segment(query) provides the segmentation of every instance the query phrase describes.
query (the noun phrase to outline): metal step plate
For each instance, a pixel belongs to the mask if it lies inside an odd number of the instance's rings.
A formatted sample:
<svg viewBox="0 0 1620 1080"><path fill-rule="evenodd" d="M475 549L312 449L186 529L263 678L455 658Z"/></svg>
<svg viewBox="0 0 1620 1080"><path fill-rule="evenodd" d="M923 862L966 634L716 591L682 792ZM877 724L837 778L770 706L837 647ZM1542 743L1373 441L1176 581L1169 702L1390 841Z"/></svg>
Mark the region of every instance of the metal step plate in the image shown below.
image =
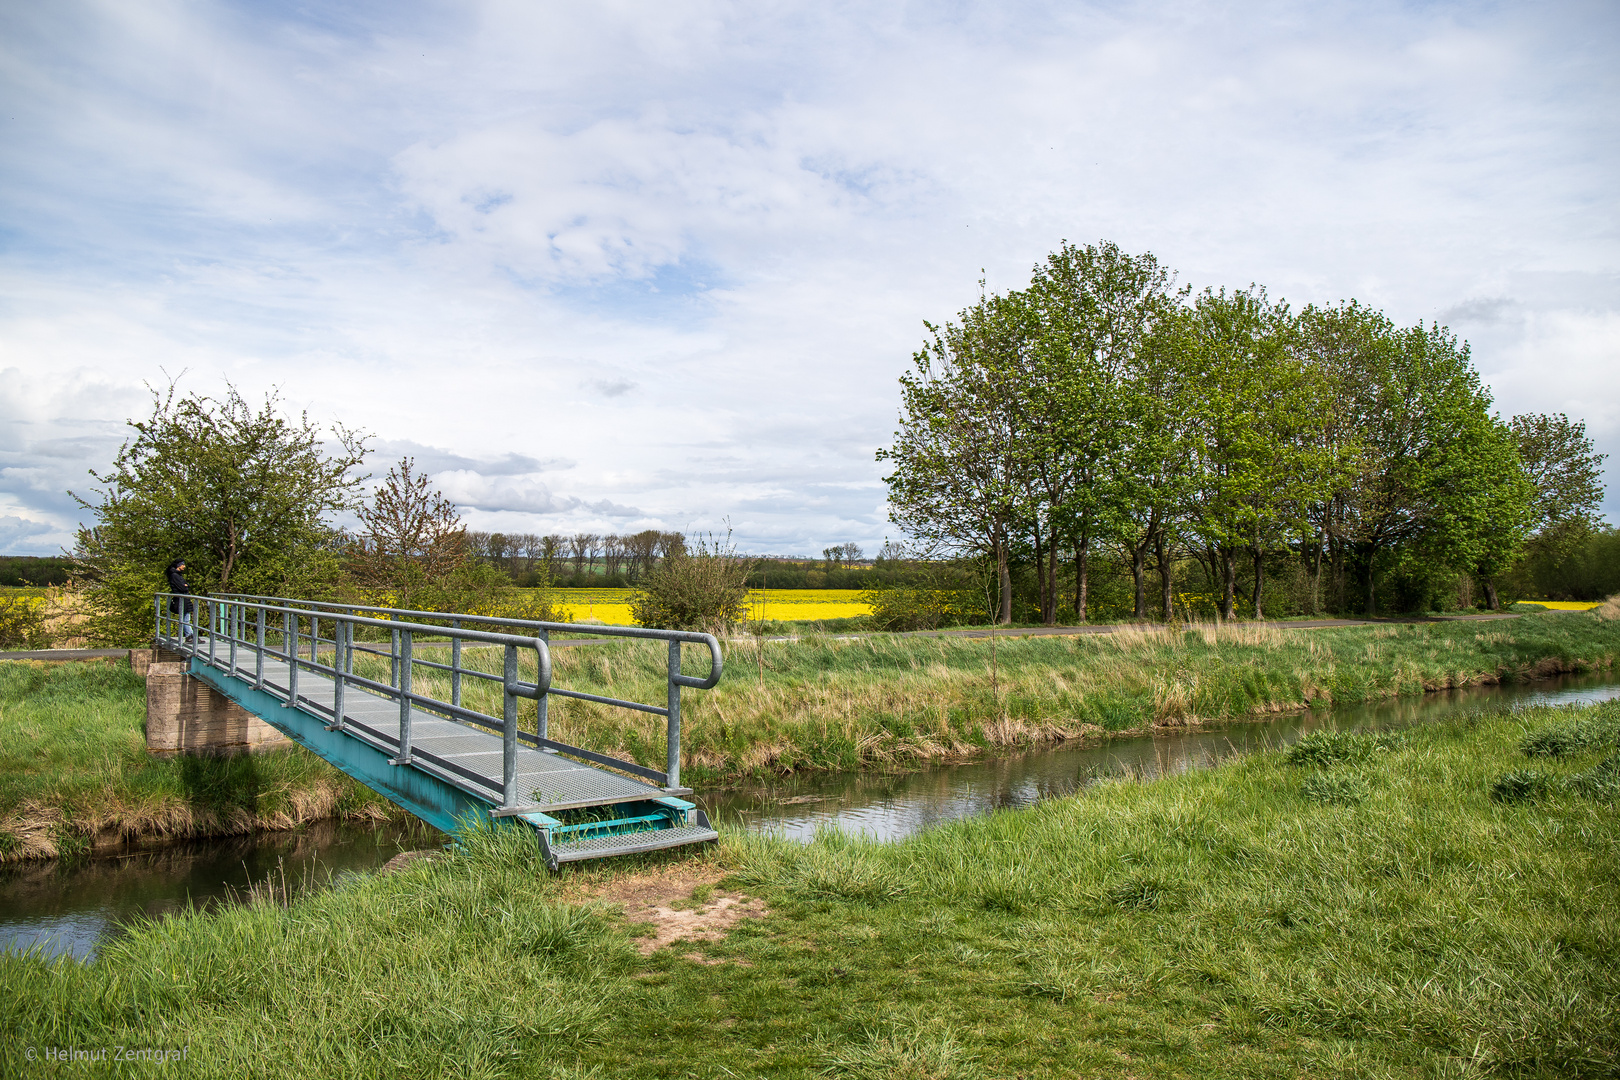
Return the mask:
<svg viewBox="0 0 1620 1080"><path fill-rule="evenodd" d="M547 845L548 853L553 864L657 850L694 843L718 840L718 833L713 828L703 825L681 825L676 827L570 841L562 840Z"/></svg>

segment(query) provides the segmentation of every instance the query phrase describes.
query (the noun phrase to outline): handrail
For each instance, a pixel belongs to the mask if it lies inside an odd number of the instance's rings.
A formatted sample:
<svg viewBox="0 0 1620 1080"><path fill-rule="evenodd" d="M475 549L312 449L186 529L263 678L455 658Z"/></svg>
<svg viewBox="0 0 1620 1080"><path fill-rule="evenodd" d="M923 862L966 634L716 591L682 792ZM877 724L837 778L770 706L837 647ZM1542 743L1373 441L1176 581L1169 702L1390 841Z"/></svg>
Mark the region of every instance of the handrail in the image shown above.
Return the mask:
<svg viewBox="0 0 1620 1080"><path fill-rule="evenodd" d="M386 611L405 616L478 623L489 625L518 626L546 631L653 640L676 640L684 643L705 644L710 649L711 673L706 678L678 675L679 685L697 689L712 689L721 677L723 661L718 640L714 635L693 631L682 631L640 627L574 624L502 617L391 608L385 605L314 601L298 601L306 606L349 611ZM245 594L224 593L222 598L258 601L281 601L282 598ZM389 626L398 624L388 619Z"/></svg>
<svg viewBox="0 0 1620 1080"><path fill-rule="evenodd" d="M652 778L671 792L680 789L680 689L711 689L722 676L722 659L717 638L708 634L634 627L601 627L465 614L394 609L374 604L349 604L230 593L210 596L161 592L154 595L156 634L160 643L284 698L283 706L330 716L329 729L358 733L345 727L344 691L347 684L366 689L400 702L399 737L384 735L394 747L393 763L419 765L418 759L491 786L459 766L411 746L411 710L420 708L453 719L501 729L503 739L503 780L500 813L523 813L515 798L515 755L518 741ZM668 641L667 703L659 706L554 687L548 636L553 631ZM548 734L548 697L555 695L661 715L667 718L666 770L661 772L549 739ZM357 626L389 630L390 681L386 684L354 674L354 653L383 653L358 647L353 634ZM463 675L501 684L503 705L499 718L463 707L461 689ZM507 656L499 675L462 666L462 644L502 645ZM411 677L416 666L451 672L451 700L447 702L414 691ZM311 701L297 689L300 670L333 679L333 707ZM705 678L681 674L680 646L687 643L708 645L711 670ZM445 665L414 656L417 636L450 638L451 662ZM268 655L288 663L288 686L284 695L264 683L264 659ZM516 699L536 700L535 733L518 731ZM518 679L517 648L536 650L536 682ZM174 599L195 603L191 641L182 640L183 614L166 610ZM253 672L239 671L238 646L253 648ZM535 636L476 629L462 623L535 630ZM196 635L208 625L206 657ZM267 641L267 630L281 634L280 649ZM321 648L330 645L332 664L321 663ZM321 623L331 622L331 638L321 636ZM304 625L308 624L308 656L303 656ZM226 658L216 656L220 643L229 645Z"/></svg>

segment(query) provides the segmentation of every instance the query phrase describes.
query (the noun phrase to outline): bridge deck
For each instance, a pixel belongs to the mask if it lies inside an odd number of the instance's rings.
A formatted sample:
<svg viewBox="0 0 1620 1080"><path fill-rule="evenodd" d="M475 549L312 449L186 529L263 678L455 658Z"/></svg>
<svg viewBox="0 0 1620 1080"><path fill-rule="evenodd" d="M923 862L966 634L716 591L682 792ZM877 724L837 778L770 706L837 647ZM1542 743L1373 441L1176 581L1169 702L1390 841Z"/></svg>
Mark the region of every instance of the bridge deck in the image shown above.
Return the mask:
<svg viewBox="0 0 1620 1080"><path fill-rule="evenodd" d="M411 714L412 759L409 766L425 771L483 801L499 806L503 787L503 741L500 734L413 707ZM627 776L573 760L561 754L519 745L516 754L517 797L526 812L540 812L658 798L672 792ZM345 682L343 732L388 754L398 754L400 704ZM298 676L298 697L325 711L307 710L329 721L336 690L332 679L301 666ZM263 670L265 687L284 699L289 694L288 664L267 650ZM238 644L235 678L251 686L255 679L256 648ZM479 780L463 775L421 755L421 751L466 770ZM199 653L206 657L208 634L198 634ZM215 655L215 666L228 658L228 650Z"/></svg>

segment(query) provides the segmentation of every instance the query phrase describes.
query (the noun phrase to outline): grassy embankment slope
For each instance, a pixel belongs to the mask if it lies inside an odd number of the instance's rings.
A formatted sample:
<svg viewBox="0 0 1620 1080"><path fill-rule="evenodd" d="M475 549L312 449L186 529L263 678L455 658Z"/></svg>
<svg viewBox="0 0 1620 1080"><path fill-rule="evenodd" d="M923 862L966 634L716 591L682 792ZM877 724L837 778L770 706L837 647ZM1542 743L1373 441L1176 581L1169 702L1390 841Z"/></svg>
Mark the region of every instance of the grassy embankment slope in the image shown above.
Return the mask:
<svg viewBox="0 0 1620 1080"><path fill-rule="evenodd" d="M1307 702L1353 702L1555 672L1612 668L1620 654L1620 619L1548 612L1508 621L1293 630L1257 625L1074 638L942 639L874 635L854 641L814 636L787 645L741 641L728 646L726 675L718 689L684 695L685 780L706 786L769 772L897 766L1171 724L1231 720L1297 709ZM110 665L43 666L0 661L0 859L85 847L91 838L206 835L288 825L335 814L378 816L390 812L382 801L301 749L230 763L147 759L141 732L144 698L141 681ZM556 686L653 702L664 700L664 646L617 643L555 649ZM558 698L550 707L553 738L651 763L662 763L663 718ZM501 707L486 683L469 683L465 701L498 715ZM448 698L448 681L419 671L417 690ZM386 681L386 661L370 659L357 670ZM707 659L689 649L687 671L704 671Z"/></svg>
<svg viewBox="0 0 1620 1080"><path fill-rule="evenodd" d="M1586 709L1499 713L1378 738L1318 734L1296 748L1150 782L1110 781L1034 808L963 820L887 846L828 834L807 846L729 833L715 852L544 873L527 841L474 834L460 853L315 895L151 923L106 946L95 964L0 957L0 1073L54 1075L24 1059L29 1046L188 1048L180 1076L659 1078L693 1076L913 1078L1614 1076L1620 1069L1620 861L1618 704ZM680 880L689 905L712 910L718 885L765 899L770 909L716 941L685 941L642 956L620 917L593 893ZM1490 791L1532 763L1542 778L1538 798L1495 799Z"/></svg>
<svg viewBox="0 0 1620 1080"><path fill-rule="evenodd" d="M390 803L303 749L228 759L190 757L154 758L145 753L145 682L123 662L54 662L0 661L0 861L86 852L93 846L130 838L231 835L339 816L378 820L401 815Z"/></svg>
<svg viewBox="0 0 1620 1080"><path fill-rule="evenodd" d="M737 642L728 648L726 677L715 691L687 694L683 702L685 776L691 783L722 782L750 774L904 764L1152 726L1238 719L1297 709L1308 703L1358 702L1508 679L1612 668L1620 657L1620 618L1550 612L1497 623L1457 622L1300 630L1253 624L1174 631L1142 630L1102 636L984 640L873 635L851 640L812 636L791 644ZM560 687L662 700L664 653L658 645L618 645L555 651L555 681ZM661 760L661 719L561 700L550 711L554 737L652 762ZM694 655L687 670L704 668Z"/></svg>

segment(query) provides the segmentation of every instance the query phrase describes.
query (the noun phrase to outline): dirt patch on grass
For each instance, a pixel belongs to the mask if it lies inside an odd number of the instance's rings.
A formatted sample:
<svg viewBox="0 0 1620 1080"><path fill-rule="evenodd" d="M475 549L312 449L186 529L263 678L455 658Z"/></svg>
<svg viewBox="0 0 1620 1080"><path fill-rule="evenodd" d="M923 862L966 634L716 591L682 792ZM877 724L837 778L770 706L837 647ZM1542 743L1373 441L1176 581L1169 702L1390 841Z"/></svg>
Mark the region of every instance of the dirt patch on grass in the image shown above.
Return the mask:
<svg viewBox="0 0 1620 1080"><path fill-rule="evenodd" d="M636 943L644 956L677 942L720 941L743 919L762 917L768 911L762 900L716 888L726 872L720 868L679 866L622 877L580 890L585 897L622 907L628 923L651 923L654 929ZM712 963L694 953L687 958Z"/></svg>

